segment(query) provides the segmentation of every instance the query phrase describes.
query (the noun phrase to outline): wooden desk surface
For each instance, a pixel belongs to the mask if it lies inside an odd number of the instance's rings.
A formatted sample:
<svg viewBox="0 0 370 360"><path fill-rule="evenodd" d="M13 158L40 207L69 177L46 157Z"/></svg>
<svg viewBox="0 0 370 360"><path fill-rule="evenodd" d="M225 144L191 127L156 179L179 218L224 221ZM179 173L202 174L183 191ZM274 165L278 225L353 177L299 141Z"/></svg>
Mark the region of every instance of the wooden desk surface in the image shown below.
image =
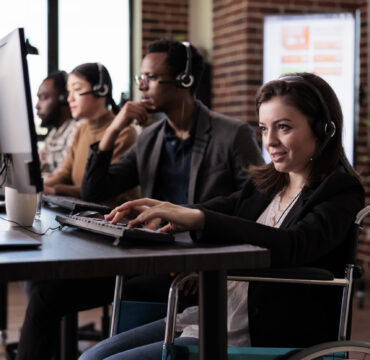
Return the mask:
<svg viewBox="0 0 370 360"><path fill-rule="evenodd" d="M49 230L46 234L41 236L33 234L25 230L20 231L43 242L39 250L0 250L0 281L82 278L117 275L152 274L171 272L184 272L235 269L251 269L269 266L270 256L268 250L249 245L213 246L197 246L192 244L187 234L177 234L175 245L137 245L132 243L115 247L111 238L65 226L62 230ZM34 221L33 231L43 232L49 227L59 226L54 217L62 212L44 207L41 216L41 222ZM6 221L0 220L0 228L10 227ZM0 215L4 218L4 214Z"/></svg>

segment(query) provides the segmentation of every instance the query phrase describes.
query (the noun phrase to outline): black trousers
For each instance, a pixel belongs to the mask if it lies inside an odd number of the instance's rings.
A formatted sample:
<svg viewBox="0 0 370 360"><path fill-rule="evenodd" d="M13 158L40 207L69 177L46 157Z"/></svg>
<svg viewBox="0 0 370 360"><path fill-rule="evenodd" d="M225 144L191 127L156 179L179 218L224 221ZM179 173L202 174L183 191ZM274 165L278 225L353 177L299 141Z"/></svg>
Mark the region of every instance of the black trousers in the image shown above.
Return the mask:
<svg viewBox="0 0 370 360"><path fill-rule="evenodd" d="M115 283L115 278L93 278L95 279L52 281L38 281L30 282L27 286L29 300L17 352L17 360L50 360L58 340L57 337L61 319L66 314L85 310L112 303ZM174 278L168 274L157 276L137 276L126 279L123 291L123 296L126 300L167 302L169 286ZM186 297L186 303L196 303L196 296Z"/></svg>

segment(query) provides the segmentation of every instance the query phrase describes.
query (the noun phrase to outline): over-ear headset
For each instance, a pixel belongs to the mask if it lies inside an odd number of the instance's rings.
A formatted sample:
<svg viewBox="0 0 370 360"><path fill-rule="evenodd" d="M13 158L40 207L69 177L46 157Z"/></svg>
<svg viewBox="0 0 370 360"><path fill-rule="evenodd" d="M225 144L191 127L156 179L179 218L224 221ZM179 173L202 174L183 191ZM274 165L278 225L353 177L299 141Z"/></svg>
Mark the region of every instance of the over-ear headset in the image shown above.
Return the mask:
<svg viewBox="0 0 370 360"><path fill-rule="evenodd" d="M103 65L100 63L96 63L97 67L98 67L99 77L99 82L96 84L92 86L92 90L82 93L79 94L80 96L89 94L93 94L96 97L103 97L107 95L109 91L109 86L106 84L104 84L103 77Z"/></svg>
<svg viewBox="0 0 370 360"><path fill-rule="evenodd" d="M186 63L184 71L176 76L176 80L162 80L158 82L161 83L176 83L178 87L185 88L189 88L193 85L194 81L194 77L191 73L192 67L192 54L191 47L189 42L182 42L186 50Z"/></svg>
<svg viewBox="0 0 370 360"><path fill-rule="evenodd" d="M65 106L63 105L68 105L67 98L68 98L68 94L67 91L65 91L59 95L58 100L60 105Z"/></svg>
<svg viewBox="0 0 370 360"><path fill-rule="evenodd" d="M329 110L325 101L320 91L310 82L301 76L295 75L288 75L280 77L278 80L288 82L298 82L303 84L309 88L316 96L320 103L324 113L324 118L315 119L315 123L313 129L316 136L320 139L321 143L317 150L313 155L310 160L312 161L318 158L332 137L335 135L336 129L335 123L331 120L331 116Z"/></svg>
<svg viewBox="0 0 370 360"><path fill-rule="evenodd" d="M68 75L65 71L61 71L60 74L63 80L63 91L59 94L58 99L59 104L63 106L66 105L68 105L67 99L68 97L68 93L66 88Z"/></svg>

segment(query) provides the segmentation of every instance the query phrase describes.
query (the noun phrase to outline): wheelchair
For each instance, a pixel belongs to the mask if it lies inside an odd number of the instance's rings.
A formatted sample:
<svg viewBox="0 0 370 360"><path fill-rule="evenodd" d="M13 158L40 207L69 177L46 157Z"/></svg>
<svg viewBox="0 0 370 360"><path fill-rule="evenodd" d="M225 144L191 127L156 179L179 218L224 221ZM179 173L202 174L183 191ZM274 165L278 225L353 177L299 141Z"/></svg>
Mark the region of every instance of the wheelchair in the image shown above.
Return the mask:
<svg viewBox="0 0 370 360"><path fill-rule="evenodd" d="M344 278L336 278L328 270L307 268L291 269L267 269L262 272L258 271L241 276L228 276L227 280L240 281L257 281L302 284L307 284L329 286L338 286L343 287L338 336L337 341L320 344L303 349L287 348L228 348L228 360L244 360L248 359L259 360L280 360L285 359L289 360L334 359L370 359L370 342L348 341L349 316L352 297L353 281L361 276L361 269L354 265L358 236L362 228L363 220L370 212L370 206L366 206L357 214L353 229L353 239L348 259L352 262L346 265ZM198 276L196 273L178 275L174 280L169 291L165 336L162 355L162 360L175 360L177 350L188 355L188 360L194 360L199 358L199 349L195 346L174 346L176 317L178 302L178 289L183 283Z"/></svg>

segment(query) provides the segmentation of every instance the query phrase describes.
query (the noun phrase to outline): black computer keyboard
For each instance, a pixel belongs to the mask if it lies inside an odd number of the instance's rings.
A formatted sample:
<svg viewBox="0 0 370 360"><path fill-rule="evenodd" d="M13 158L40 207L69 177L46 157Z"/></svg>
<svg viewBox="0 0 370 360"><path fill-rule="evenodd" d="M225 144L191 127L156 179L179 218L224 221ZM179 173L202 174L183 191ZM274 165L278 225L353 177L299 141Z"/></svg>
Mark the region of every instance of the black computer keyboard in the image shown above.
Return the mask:
<svg viewBox="0 0 370 360"><path fill-rule="evenodd" d="M42 194L42 201L48 203L56 205L70 210L74 213L82 211L87 210L97 211L103 214L109 213L112 209L110 207L92 202L88 202L77 198L65 196Z"/></svg>
<svg viewBox="0 0 370 360"><path fill-rule="evenodd" d="M138 240L146 242L174 243L174 236L171 234L164 233L144 228L133 228L131 229L127 227L127 223L119 223L115 225L108 222L104 219L100 219L75 215L58 216L55 218L62 226L71 226L112 237L116 239L113 245L119 245L121 241Z"/></svg>

